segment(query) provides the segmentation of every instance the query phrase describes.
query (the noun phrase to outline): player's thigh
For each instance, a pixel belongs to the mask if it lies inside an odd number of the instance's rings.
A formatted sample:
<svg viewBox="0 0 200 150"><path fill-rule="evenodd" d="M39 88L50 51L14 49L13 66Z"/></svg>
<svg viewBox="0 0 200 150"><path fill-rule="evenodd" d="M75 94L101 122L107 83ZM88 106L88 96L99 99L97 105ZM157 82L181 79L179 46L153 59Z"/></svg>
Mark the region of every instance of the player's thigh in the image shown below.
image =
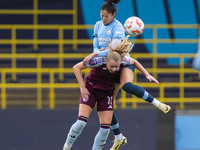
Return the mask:
<svg viewBox="0 0 200 150"><path fill-rule="evenodd" d="M120 74L120 79L121 85L122 87L125 83L129 82L133 82L134 74L133 70L132 70L129 68L123 67Z"/></svg>
<svg viewBox="0 0 200 150"><path fill-rule="evenodd" d="M99 120L100 124L111 124L112 119L113 115L113 111L98 111Z"/></svg>
<svg viewBox="0 0 200 150"><path fill-rule="evenodd" d="M93 109L89 106L85 104L79 104L79 112L78 116L83 116L87 118L89 118L90 115Z"/></svg>

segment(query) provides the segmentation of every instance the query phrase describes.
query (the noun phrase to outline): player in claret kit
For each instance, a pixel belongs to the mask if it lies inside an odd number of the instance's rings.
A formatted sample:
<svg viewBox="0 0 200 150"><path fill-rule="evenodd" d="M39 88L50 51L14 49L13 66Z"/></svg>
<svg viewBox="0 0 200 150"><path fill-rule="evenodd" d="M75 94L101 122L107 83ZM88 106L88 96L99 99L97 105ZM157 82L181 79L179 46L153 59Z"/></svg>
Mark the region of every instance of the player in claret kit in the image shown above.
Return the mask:
<svg viewBox="0 0 200 150"><path fill-rule="evenodd" d="M114 83L116 78L120 73L123 66L128 65L133 65L144 74L146 78L157 83L158 85L158 81L148 73L138 61L134 59L130 58L124 57L132 48L132 43L128 42L127 43L127 39L123 41L118 43L114 49L110 44L110 51L106 57L96 57L91 60L86 64L82 62L78 63L73 67L75 75L80 86L81 95L80 98L79 111L77 120L71 127L64 145L63 150L70 150L74 142L78 137L81 133L83 129L86 125L89 117L96 103L97 103L97 110L100 124L100 128L94 140L92 150L102 150L105 144L110 131L110 126L113 115L113 99ZM92 68L89 74L85 79L85 83L82 75L81 70L88 67L92 67ZM91 149L87 147L86 149Z"/></svg>

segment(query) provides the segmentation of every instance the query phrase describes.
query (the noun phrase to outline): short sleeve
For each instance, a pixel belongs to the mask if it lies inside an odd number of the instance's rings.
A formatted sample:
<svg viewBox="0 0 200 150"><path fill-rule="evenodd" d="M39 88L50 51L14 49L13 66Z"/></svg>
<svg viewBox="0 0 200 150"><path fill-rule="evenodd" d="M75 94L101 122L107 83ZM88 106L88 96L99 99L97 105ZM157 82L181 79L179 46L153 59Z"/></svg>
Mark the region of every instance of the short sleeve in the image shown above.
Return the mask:
<svg viewBox="0 0 200 150"><path fill-rule="evenodd" d="M99 24L101 22L99 21L95 24L94 29L93 38L98 37Z"/></svg>

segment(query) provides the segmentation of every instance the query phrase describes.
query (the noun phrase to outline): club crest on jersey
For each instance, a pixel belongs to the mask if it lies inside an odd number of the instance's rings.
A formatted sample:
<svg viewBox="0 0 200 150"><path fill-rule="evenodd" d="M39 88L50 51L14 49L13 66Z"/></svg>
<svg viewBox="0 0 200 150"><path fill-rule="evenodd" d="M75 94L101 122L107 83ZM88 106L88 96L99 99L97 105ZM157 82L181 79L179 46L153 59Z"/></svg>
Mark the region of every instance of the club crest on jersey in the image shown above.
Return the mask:
<svg viewBox="0 0 200 150"><path fill-rule="evenodd" d="M107 33L109 36L111 34L111 30L108 30Z"/></svg>

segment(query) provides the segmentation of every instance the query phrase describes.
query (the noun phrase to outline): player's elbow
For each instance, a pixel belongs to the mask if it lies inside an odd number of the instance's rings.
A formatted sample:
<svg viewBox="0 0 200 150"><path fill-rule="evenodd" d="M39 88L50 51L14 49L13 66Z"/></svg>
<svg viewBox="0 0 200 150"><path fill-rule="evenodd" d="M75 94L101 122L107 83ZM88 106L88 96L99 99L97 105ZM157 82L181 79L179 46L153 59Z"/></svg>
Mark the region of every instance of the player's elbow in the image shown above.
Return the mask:
<svg viewBox="0 0 200 150"><path fill-rule="evenodd" d="M77 64L72 67L74 71L77 70L81 70L87 68L87 66L82 62L81 62Z"/></svg>
<svg viewBox="0 0 200 150"><path fill-rule="evenodd" d="M77 64L72 67L74 71L77 70L78 66L78 64Z"/></svg>

